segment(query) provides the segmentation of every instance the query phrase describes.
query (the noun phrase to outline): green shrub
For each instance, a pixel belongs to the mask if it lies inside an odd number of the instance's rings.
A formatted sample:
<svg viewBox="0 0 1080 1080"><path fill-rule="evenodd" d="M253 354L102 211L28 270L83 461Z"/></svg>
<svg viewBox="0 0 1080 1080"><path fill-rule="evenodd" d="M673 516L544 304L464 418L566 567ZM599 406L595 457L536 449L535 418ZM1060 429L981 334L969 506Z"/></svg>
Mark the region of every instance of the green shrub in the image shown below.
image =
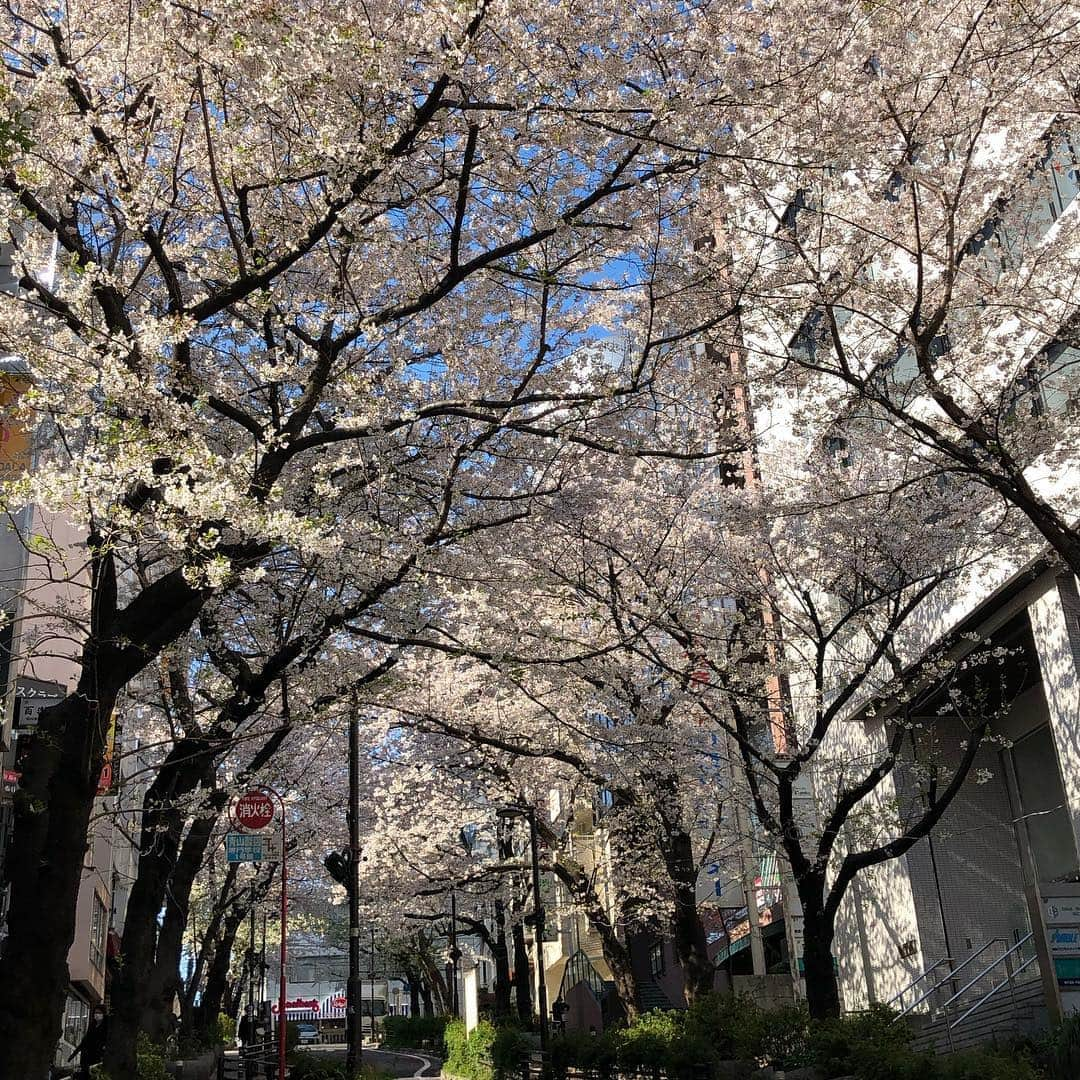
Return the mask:
<svg viewBox="0 0 1080 1080"><path fill-rule="evenodd" d="M866 1011L810 1025L809 1040L812 1063L828 1075L857 1074L857 1066L876 1055L893 1063L898 1067L910 1042L911 1034L907 1022L897 1022L897 1013L885 1005L873 1005Z"/></svg>
<svg viewBox="0 0 1080 1080"><path fill-rule="evenodd" d="M654 1011L644 1015L633 1025L627 1028L615 1030L612 1034L616 1060L620 1068L629 1071L640 1069L663 1068L668 1065L683 1034L684 1016L677 1012Z"/></svg>
<svg viewBox="0 0 1080 1080"><path fill-rule="evenodd" d="M532 1050L532 1041L528 1034L518 1026L513 1024L504 1024L495 1029L495 1036L490 1048L491 1060L496 1076L503 1076L519 1071L523 1060Z"/></svg>
<svg viewBox="0 0 1080 1080"><path fill-rule="evenodd" d="M495 1038L495 1028L488 1021L483 1021L470 1033L466 1033L464 1021L454 1020L446 1025L444 1036L445 1056L444 1071L464 1080L492 1080L494 1073L491 1053Z"/></svg>
<svg viewBox="0 0 1080 1080"><path fill-rule="evenodd" d="M937 1060L937 1076L942 1080L1039 1080L1039 1075L1032 1064L1019 1053L992 1049L980 1049L945 1056Z"/></svg>
<svg viewBox="0 0 1080 1080"><path fill-rule="evenodd" d="M573 1066L584 1069L607 1071L612 1069L616 1063L616 1056L613 1032L608 1031L602 1036L594 1036L579 1032L574 1032L553 1037L550 1044L553 1071L560 1076L564 1075Z"/></svg>
<svg viewBox="0 0 1080 1080"><path fill-rule="evenodd" d="M426 1040L437 1047L442 1045L448 1018L444 1016L387 1016L385 1020L383 1046L389 1048L419 1048Z"/></svg>
<svg viewBox="0 0 1080 1080"><path fill-rule="evenodd" d="M940 1080L936 1067L936 1059L928 1055L916 1054L905 1046L885 1046L871 1042L855 1044L850 1048L845 1068L859 1080Z"/></svg>
<svg viewBox="0 0 1080 1080"><path fill-rule="evenodd" d="M233 1018L224 1013L219 1013L213 1033L216 1045L230 1047L235 1043L237 1024Z"/></svg>
<svg viewBox="0 0 1080 1080"><path fill-rule="evenodd" d="M314 1055L307 1053L298 1053L290 1060L289 1069L290 1080L346 1080L345 1068L343 1064L321 1060Z"/></svg>
<svg viewBox="0 0 1080 1080"><path fill-rule="evenodd" d="M466 1034L464 1023L458 1019L446 1024L444 1035L445 1058L444 1067L446 1072L464 1080L493 1080L519 1071L522 1059L530 1050L531 1042L527 1034L516 1026L508 1025L497 1028L487 1020L480 1021L471 1033Z"/></svg>
<svg viewBox="0 0 1080 1080"><path fill-rule="evenodd" d="M1080 1075L1080 1014L1073 1014L1063 1019L1052 1032L1047 1040L1045 1053L1047 1069L1052 1080L1073 1080Z"/></svg>
<svg viewBox="0 0 1080 1080"><path fill-rule="evenodd" d="M156 1043L145 1033L139 1033L136 1044L137 1080L169 1080L169 1076L166 1066L165 1051L160 1045Z"/></svg>

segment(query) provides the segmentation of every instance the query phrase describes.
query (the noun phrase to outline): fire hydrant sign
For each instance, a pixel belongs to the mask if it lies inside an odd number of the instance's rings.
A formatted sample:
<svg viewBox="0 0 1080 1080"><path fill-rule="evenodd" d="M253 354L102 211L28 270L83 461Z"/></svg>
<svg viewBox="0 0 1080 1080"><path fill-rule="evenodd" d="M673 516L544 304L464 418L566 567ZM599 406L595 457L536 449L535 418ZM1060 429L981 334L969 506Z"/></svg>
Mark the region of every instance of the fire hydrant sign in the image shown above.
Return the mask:
<svg viewBox="0 0 1080 1080"><path fill-rule="evenodd" d="M265 834L238 832L230 832L225 835L227 863L254 862L280 862L282 858L282 851L280 839L276 834Z"/></svg>
<svg viewBox="0 0 1080 1080"><path fill-rule="evenodd" d="M258 831L264 829L273 821L275 808L272 799L262 791L256 790L250 790L238 798L234 808L234 822L242 829L250 831Z"/></svg>

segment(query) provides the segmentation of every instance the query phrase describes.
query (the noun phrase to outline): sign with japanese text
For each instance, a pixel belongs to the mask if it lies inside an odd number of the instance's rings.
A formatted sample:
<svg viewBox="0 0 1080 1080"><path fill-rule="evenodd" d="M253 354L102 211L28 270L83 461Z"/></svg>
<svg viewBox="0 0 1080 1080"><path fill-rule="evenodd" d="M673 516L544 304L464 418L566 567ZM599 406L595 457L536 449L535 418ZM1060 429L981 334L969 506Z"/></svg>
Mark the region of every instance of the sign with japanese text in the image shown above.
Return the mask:
<svg viewBox="0 0 1080 1080"><path fill-rule="evenodd" d="M240 832L228 832L226 836L226 858L228 863L256 862L280 862L282 858L281 838L276 834L263 834Z"/></svg>

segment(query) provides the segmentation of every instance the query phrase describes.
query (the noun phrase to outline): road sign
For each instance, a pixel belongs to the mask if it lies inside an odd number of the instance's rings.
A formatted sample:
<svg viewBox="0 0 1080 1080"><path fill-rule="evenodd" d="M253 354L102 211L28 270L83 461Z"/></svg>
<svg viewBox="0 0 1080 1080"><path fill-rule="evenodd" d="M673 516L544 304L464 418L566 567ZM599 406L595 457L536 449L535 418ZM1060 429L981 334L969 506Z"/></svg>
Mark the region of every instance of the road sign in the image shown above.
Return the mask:
<svg viewBox="0 0 1080 1080"><path fill-rule="evenodd" d="M228 863L251 862L282 862L282 849L280 838L276 833L271 835L241 832L228 832L226 836L226 855Z"/></svg>
<svg viewBox="0 0 1080 1080"><path fill-rule="evenodd" d="M274 804L271 798L263 791L253 789L240 796L237 801L234 808L234 820L239 827L251 831L258 831L265 828L274 820Z"/></svg>

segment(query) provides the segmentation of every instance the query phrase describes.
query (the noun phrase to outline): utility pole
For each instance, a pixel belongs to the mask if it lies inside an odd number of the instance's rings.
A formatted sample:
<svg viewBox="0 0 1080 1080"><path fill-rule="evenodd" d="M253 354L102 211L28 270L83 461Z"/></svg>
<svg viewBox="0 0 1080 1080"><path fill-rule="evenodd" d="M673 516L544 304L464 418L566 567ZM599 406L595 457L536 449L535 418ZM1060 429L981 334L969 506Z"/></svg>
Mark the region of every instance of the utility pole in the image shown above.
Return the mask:
<svg viewBox="0 0 1080 1080"><path fill-rule="evenodd" d="M370 949L369 976L369 998L371 1038L373 1045L375 1040L375 928L373 923L370 928Z"/></svg>
<svg viewBox="0 0 1080 1080"><path fill-rule="evenodd" d="M251 901L249 918L248 973L248 1004L254 1015L257 958L256 949L256 885L253 880L251 887Z"/></svg>
<svg viewBox="0 0 1080 1080"><path fill-rule="evenodd" d="M450 957L451 963L451 997L452 1013L455 1018L461 1018L458 985L459 969L461 954L457 944L456 890L451 889L451 896Z"/></svg>
<svg viewBox="0 0 1080 1080"><path fill-rule="evenodd" d="M360 920L359 916L360 886L360 785L359 780L360 728L358 706L354 697L349 720L349 804L348 819L349 841L348 880L349 928L349 972L347 984L346 1034L347 1048L346 1073L348 1080L352 1080L360 1074L362 1059L363 1020L362 1013L362 985L360 971Z"/></svg>

